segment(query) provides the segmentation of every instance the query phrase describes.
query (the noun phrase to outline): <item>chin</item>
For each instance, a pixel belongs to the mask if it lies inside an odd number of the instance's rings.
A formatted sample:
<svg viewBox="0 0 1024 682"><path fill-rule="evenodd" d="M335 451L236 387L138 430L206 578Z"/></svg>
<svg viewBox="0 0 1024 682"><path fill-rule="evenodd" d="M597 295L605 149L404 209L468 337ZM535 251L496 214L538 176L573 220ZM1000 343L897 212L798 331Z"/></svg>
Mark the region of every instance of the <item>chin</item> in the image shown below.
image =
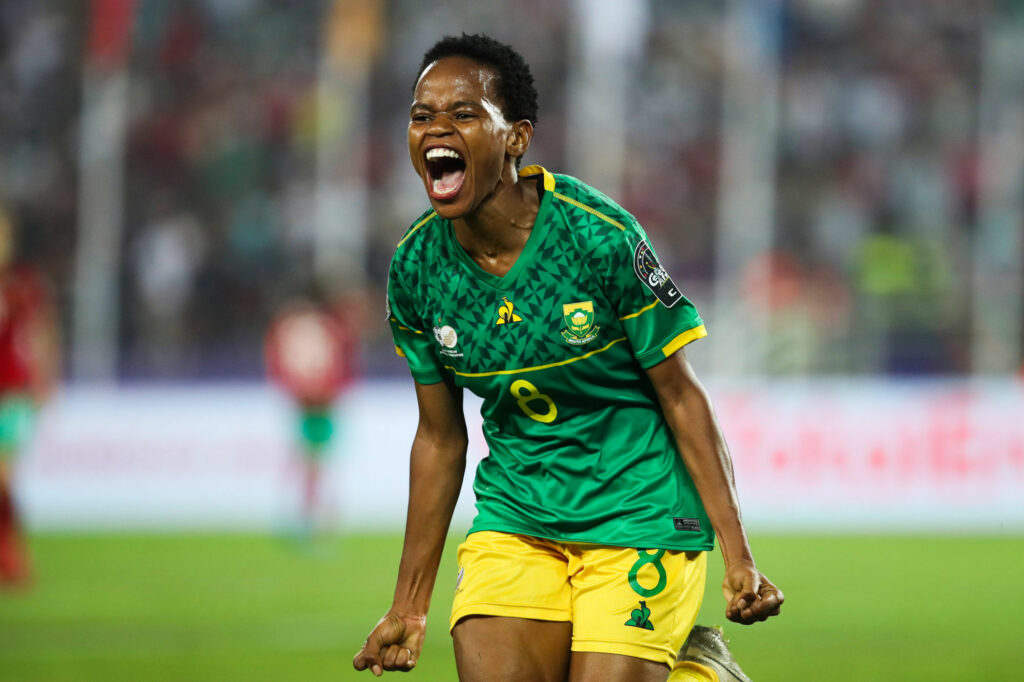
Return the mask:
<svg viewBox="0 0 1024 682"><path fill-rule="evenodd" d="M463 217L470 212L467 207L463 206L461 202L443 202L431 199L431 204L437 214L441 217L448 220L455 220Z"/></svg>

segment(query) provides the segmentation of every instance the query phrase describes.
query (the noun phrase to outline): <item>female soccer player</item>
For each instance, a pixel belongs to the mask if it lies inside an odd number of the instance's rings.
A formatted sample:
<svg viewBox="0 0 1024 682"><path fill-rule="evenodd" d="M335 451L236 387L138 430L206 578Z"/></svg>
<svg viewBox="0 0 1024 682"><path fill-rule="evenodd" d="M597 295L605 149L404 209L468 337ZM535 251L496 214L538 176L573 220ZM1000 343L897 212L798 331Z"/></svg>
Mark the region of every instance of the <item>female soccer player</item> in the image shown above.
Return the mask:
<svg viewBox="0 0 1024 682"><path fill-rule="evenodd" d="M783 594L757 570L742 523L728 453L706 394L687 361L682 347L706 333L700 317L659 263L643 231L633 217L604 195L571 177L552 174L538 166L518 168L533 136L537 107L533 79L522 57L511 48L482 35L444 38L423 56L407 131L411 159L432 204L398 244L389 275L388 313L398 352L406 358L415 382L420 421L412 446L407 528L393 604L354 659L356 670L409 670L422 648L431 591L465 468L467 434L462 409L463 387L483 397L483 429L490 451L476 472L477 517L458 553L459 572L450 623L460 680L665 681L674 665L673 680L745 680L715 631L693 628L704 590L707 553L718 536L725 563L726 616L737 623L753 623L779 613Z"/></svg>

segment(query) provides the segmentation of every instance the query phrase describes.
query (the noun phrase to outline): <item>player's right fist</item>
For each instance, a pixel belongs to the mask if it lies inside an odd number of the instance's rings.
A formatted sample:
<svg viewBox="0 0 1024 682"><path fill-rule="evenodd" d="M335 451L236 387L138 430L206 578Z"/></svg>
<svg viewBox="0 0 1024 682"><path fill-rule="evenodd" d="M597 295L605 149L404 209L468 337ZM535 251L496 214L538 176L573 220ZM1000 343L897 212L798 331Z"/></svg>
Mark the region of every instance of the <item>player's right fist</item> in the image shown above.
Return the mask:
<svg viewBox="0 0 1024 682"><path fill-rule="evenodd" d="M425 632L426 616L403 616L390 609L372 631L361 649L353 659L353 665L356 670L370 669L373 674L378 677L386 670L408 671L412 670L421 651Z"/></svg>

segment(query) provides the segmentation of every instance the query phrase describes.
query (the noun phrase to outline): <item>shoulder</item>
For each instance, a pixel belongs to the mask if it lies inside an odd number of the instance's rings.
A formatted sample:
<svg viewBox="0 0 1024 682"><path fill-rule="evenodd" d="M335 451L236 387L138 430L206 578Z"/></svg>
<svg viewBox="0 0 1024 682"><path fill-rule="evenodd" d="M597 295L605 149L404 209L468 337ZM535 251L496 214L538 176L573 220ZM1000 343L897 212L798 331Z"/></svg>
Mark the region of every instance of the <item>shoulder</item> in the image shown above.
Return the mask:
<svg viewBox="0 0 1024 682"><path fill-rule="evenodd" d="M439 232L443 228L444 220L438 216L434 210L430 209L424 212L419 216L412 223L396 246L392 259L391 270L393 274L400 272L406 273L431 260L430 255L431 251L437 248Z"/></svg>
<svg viewBox="0 0 1024 682"><path fill-rule="evenodd" d="M396 257L407 252L417 250L429 244L444 222L433 209L428 209L418 216L412 223L396 246L395 253Z"/></svg>
<svg viewBox="0 0 1024 682"><path fill-rule="evenodd" d="M571 176L554 174L555 186L552 196L564 216L573 237L585 251L598 253L632 248L645 237L642 229L632 214L602 192Z"/></svg>

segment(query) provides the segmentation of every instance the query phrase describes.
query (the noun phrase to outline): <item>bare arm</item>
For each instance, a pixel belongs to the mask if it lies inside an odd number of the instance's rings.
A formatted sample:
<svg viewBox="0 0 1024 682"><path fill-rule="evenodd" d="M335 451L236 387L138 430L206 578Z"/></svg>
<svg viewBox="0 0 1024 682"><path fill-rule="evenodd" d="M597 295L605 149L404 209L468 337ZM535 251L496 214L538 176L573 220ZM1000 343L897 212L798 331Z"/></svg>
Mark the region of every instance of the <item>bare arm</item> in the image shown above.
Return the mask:
<svg viewBox="0 0 1024 682"><path fill-rule="evenodd" d="M414 666L422 648L428 609L447 533L463 479L468 441L462 407L462 390L444 382L430 385L415 384L419 411L419 425L413 442L410 464L410 492L403 552L392 606L372 632L352 663L357 670L370 669L377 677L385 670L409 670Z"/></svg>
<svg viewBox="0 0 1024 682"><path fill-rule="evenodd" d="M647 370L658 397L667 421L672 430L687 469L695 485L718 538L725 565L723 592L727 601L726 615L732 621L747 624L763 620L778 613L785 596L756 567L743 524L733 474L732 461L708 396L685 356L683 350L679 350L670 358Z"/></svg>

